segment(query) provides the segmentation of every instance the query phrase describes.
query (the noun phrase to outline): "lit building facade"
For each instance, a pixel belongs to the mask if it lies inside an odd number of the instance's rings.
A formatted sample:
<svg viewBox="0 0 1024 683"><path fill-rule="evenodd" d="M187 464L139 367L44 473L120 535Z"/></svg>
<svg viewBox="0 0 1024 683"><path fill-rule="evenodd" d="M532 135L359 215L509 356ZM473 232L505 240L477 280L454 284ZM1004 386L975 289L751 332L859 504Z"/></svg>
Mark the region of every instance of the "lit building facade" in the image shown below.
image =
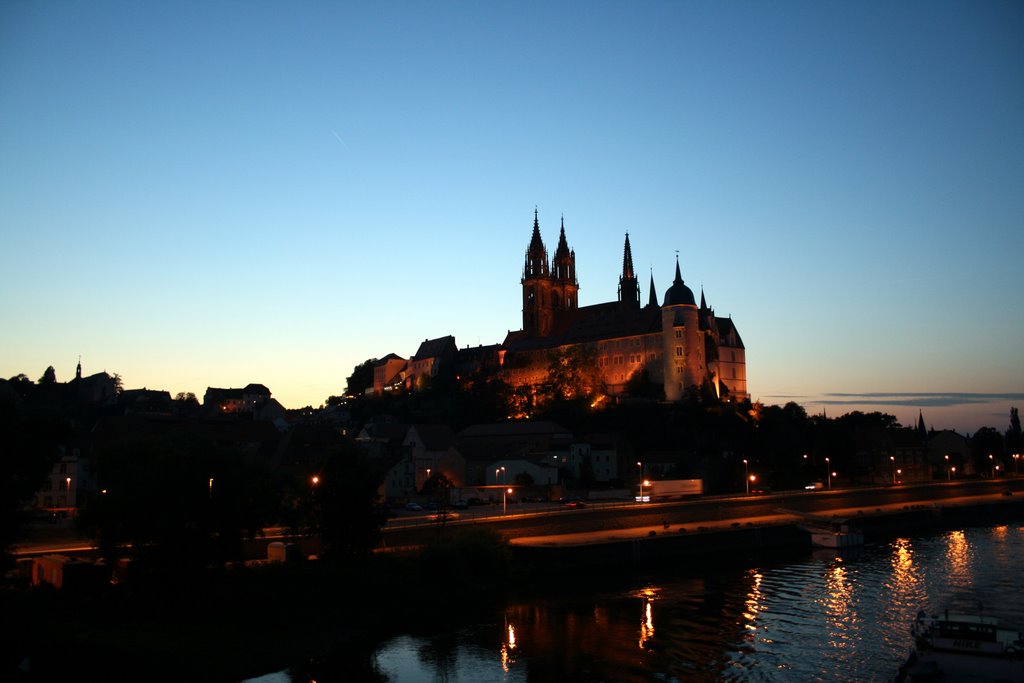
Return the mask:
<svg viewBox="0 0 1024 683"><path fill-rule="evenodd" d="M674 280L659 304L652 275L647 305L641 305L640 289L633 265L629 235L625 239L617 301L579 307L574 250L569 249L563 218L556 252L550 263L540 231L539 218L535 211L533 231L526 253L521 283L523 298L522 329L508 334L502 346L502 371L505 381L515 387L543 385L547 381L552 352L581 347L610 396L628 395L630 382L644 375L649 382L662 386L666 400L680 400L689 390L711 389L718 397L738 400L750 398L747 385L745 347L733 319L718 317L707 304L702 290L699 305L691 289L684 282L677 257Z"/></svg>

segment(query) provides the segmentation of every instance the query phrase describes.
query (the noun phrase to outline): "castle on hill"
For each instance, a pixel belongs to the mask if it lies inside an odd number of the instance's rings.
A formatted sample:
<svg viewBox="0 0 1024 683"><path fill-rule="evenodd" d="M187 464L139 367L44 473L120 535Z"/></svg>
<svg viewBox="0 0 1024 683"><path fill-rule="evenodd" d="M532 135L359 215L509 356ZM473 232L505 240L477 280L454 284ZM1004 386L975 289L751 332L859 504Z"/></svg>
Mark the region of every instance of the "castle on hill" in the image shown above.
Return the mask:
<svg viewBox="0 0 1024 683"><path fill-rule="evenodd" d="M618 301L579 307L575 252L568 245L563 218L556 250L550 261L541 233L538 214L535 209L532 235L526 251L522 279L522 330L509 332L502 344L459 350L452 336L423 341L416 354L406 361L393 353L375 363L374 393L403 385L410 389L448 365L458 372L482 371L496 374L513 387L540 387L546 383L553 353L581 347L610 396L628 396L630 383L640 378L663 388L666 400L677 401L691 390L709 390L719 397L737 400L749 398L744 344L732 319L717 316L707 304L702 289L699 306L692 291L683 281L677 256L674 279L659 305L652 274L647 304L641 306L641 291L633 265L629 235L625 237L622 268L618 284Z"/></svg>

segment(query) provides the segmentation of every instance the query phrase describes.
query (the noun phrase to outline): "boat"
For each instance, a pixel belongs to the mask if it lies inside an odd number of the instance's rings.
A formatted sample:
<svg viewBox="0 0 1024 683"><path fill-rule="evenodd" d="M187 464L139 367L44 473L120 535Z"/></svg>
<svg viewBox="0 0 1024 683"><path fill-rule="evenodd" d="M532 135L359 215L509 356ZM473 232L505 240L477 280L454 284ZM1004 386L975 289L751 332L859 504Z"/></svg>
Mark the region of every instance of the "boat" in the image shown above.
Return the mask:
<svg viewBox="0 0 1024 683"><path fill-rule="evenodd" d="M807 521L799 526L809 533L812 545L819 548L841 549L864 545L864 536L862 532L852 526L848 520L806 516Z"/></svg>
<svg viewBox="0 0 1024 683"><path fill-rule="evenodd" d="M997 619L984 615L950 614L947 609L942 616L933 615L929 617L922 611L918 613L911 630L914 640L914 647L907 661L900 669L897 681L960 681L1024 683L1024 634L1019 630L1000 626Z"/></svg>

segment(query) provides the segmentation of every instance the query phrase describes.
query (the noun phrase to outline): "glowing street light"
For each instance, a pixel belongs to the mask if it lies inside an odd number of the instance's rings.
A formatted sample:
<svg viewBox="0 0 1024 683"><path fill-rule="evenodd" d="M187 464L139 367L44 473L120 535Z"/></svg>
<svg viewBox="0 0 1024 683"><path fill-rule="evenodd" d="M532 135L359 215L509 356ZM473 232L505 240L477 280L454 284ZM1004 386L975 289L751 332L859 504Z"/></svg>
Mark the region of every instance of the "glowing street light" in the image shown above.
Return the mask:
<svg viewBox="0 0 1024 683"><path fill-rule="evenodd" d="M825 457L826 468L827 482L827 486L829 490L831 487L831 482L830 461L830 457Z"/></svg>
<svg viewBox="0 0 1024 683"><path fill-rule="evenodd" d="M71 482L71 477L66 477L66 501L67 507L72 507L71 504L70 488Z"/></svg>
<svg viewBox="0 0 1024 683"><path fill-rule="evenodd" d="M507 509L506 494L510 494L513 492L512 488L503 489L503 515L506 514Z"/></svg>
<svg viewBox="0 0 1024 683"><path fill-rule="evenodd" d="M956 466L952 466L951 469L951 473L954 474L955 474L956 470Z"/></svg>
<svg viewBox="0 0 1024 683"><path fill-rule="evenodd" d="M896 473L895 460L894 456L890 456L890 460L892 464L892 483L895 484L896 482Z"/></svg>
<svg viewBox="0 0 1024 683"><path fill-rule="evenodd" d="M745 473L744 477L746 485L746 493L748 496L750 492L749 483L750 482L749 475L748 460L743 458L744 469L745 467Z"/></svg>
<svg viewBox="0 0 1024 683"><path fill-rule="evenodd" d="M947 454L943 457L945 458L947 473L947 480L951 482L951 474L949 460L949 455Z"/></svg>
<svg viewBox="0 0 1024 683"><path fill-rule="evenodd" d="M644 486L649 486L650 484L649 480L641 480L640 485L639 498L639 502L642 504L644 501L643 490Z"/></svg>
<svg viewBox="0 0 1024 683"><path fill-rule="evenodd" d="M212 493L214 478L210 477L208 481L208 484L209 496L212 500Z"/></svg>
<svg viewBox="0 0 1024 683"><path fill-rule="evenodd" d="M989 454L990 464L990 477L994 478L995 468L994 463L994 459L992 454Z"/></svg>
<svg viewBox="0 0 1024 683"><path fill-rule="evenodd" d="M319 476L315 475L314 474L311 478L311 482L314 487L317 486L320 480Z"/></svg>
<svg viewBox="0 0 1024 683"><path fill-rule="evenodd" d="M1018 470L1019 461L1020 457L1021 457L1019 453L1015 453L1014 455L1013 453L1015 475L1019 474L1019 468Z"/></svg>

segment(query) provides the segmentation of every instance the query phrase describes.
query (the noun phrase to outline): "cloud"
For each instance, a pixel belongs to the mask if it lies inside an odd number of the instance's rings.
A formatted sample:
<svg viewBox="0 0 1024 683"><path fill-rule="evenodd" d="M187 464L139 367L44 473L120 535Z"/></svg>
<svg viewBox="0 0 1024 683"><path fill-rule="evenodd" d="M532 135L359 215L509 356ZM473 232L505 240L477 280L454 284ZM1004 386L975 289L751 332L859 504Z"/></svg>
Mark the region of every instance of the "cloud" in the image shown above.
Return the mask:
<svg viewBox="0 0 1024 683"><path fill-rule="evenodd" d="M861 405L931 407L948 407L991 403L1002 401L1024 401L1024 393L985 393L943 392L921 393L867 392L869 393L825 393L822 398L811 402L824 405Z"/></svg>

